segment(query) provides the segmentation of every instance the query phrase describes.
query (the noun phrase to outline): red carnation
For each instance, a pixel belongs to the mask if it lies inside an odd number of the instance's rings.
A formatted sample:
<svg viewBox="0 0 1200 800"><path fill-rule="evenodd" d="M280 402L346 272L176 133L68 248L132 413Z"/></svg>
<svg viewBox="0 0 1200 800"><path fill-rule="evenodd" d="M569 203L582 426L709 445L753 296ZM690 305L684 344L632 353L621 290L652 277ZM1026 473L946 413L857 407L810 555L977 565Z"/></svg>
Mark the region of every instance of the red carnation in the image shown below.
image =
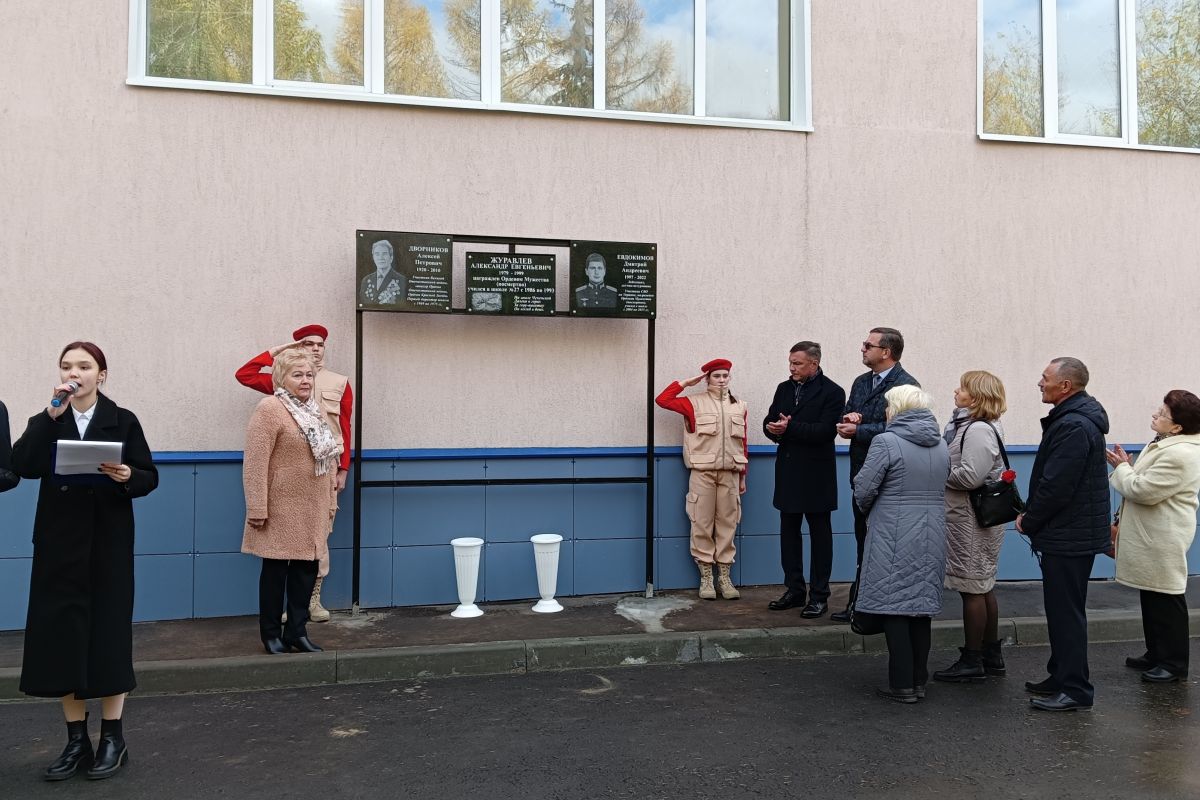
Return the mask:
<svg viewBox="0 0 1200 800"><path fill-rule="evenodd" d="M1014 483L1016 476L1016 472L1010 469L1003 472L1000 477L1002 481L1008 483Z"/></svg>

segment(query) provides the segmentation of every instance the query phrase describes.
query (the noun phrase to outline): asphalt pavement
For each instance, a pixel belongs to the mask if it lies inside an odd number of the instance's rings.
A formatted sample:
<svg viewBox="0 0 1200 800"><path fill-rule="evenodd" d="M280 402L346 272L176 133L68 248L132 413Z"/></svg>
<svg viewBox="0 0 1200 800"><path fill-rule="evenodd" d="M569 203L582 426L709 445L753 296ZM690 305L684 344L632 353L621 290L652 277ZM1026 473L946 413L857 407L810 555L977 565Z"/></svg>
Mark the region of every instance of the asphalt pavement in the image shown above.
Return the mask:
<svg viewBox="0 0 1200 800"><path fill-rule="evenodd" d="M886 682L886 657L876 654L761 659L675 665L351 684L263 691L129 698L125 719L132 762L115 779L92 784L78 777L62 784L44 784L38 774L62 747L65 733L57 703L23 702L0 703L0 796L7 798L274 798L278 797L563 800L609 798L901 798L1200 798L1200 742L1195 684L1146 685L1121 662L1140 648L1128 643L1092 645L1090 656L1098 703L1093 711L1052 714L1030 710L1022 681L1043 678L1047 648L1032 646L1008 649L1009 675L977 685L931 685L926 700L910 707L875 698L872 689ZM942 649L930 657L933 669L947 665L956 654Z"/></svg>

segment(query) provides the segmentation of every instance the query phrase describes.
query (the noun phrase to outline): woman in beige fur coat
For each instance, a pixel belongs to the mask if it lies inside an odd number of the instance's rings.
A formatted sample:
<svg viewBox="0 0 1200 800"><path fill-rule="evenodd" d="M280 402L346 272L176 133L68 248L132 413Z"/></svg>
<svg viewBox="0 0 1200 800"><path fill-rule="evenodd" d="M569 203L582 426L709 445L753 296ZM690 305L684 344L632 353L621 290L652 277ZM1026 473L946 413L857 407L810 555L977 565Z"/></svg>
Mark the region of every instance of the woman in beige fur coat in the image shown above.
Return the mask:
<svg viewBox="0 0 1200 800"><path fill-rule="evenodd" d="M1106 455L1113 469L1109 484L1124 498L1117 516L1115 549L1117 582L1139 589L1146 649L1144 656L1127 658L1126 665L1142 671L1142 680L1152 683L1172 683L1187 678L1189 649L1189 618L1185 595L1187 584L1187 554L1196 532L1198 496L1200 489L1200 398L1188 391L1174 390L1165 395L1162 407L1152 416L1151 428L1157 435L1135 462L1118 444Z"/></svg>
<svg viewBox="0 0 1200 800"><path fill-rule="evenodd" d="M268 654L321 651L307 636L308 607L317 575L318 561L327 554L327 538L336 505L336 468L341 449L313 397L315 370L310 355L304 351L286 351L274 361L272 377L275 393L259 402L247 428L243 478L247 512L242 551L263 558L259 584L260 634ZM287 626L282 621L286 596Z"/></svg>

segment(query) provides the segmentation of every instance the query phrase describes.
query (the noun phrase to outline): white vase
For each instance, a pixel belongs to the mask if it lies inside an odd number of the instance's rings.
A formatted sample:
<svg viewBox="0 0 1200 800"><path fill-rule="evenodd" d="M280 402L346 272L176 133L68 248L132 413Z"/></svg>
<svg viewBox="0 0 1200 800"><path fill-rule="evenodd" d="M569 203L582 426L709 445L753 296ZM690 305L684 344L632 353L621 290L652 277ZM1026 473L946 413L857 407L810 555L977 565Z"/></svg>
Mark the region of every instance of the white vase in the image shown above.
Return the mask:
<svg viewBox="0 0 1200 800"><path fill-rule="evenodd" d="M455 539L450 542L454 551L457 586L460 604L451 614L452 617L468 618L481 616L484 612L475 604L481 551L484 539L468 537Z"/></svg>
<svg viewBox="0 0 1200 800"><path fill-rule="evenodd" d="M533 544L540 600L533 606L532 610L539 613L552 613L562 611L563 607L553 598L556 590L558 566L560 547L563 537L557 534L539 534L530 537Z"/></svg>

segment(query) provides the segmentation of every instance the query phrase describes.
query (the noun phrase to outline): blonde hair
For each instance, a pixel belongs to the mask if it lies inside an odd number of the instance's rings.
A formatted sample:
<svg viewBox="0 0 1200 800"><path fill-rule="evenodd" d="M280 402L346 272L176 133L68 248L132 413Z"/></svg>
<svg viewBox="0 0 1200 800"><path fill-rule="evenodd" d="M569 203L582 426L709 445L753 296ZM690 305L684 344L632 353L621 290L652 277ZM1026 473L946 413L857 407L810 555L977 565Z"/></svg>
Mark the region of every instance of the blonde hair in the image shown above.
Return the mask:
<svg viewBox="0 0 1200 800"><path fill-rule="evenodd" d="M281 388L283 384L283 379L292 369L301 364L307 365L315 371L315 365L308 351L298 348L287 348L275 358L272 371L272 381L274 388Z"/></svg>
<svg viewBox="0 0 1200 800"><path fill-rule="evenodd" d="M885 393L885 397L887 405L886 412L888 420L908 411L923 409L930 409L932 405L932 399L930 395L919 387L911 385L900 385L892 388Z"/></svg>
<svg viewBox="0 0 1200 800"><path fill-rule="evenodd" d="M971 417L981 420L996 420L1006 412L1006 392L1003 384L998 377L989 372L981 370L974 370L963 373L958 384L973 398L967 409Z"/></svg>

